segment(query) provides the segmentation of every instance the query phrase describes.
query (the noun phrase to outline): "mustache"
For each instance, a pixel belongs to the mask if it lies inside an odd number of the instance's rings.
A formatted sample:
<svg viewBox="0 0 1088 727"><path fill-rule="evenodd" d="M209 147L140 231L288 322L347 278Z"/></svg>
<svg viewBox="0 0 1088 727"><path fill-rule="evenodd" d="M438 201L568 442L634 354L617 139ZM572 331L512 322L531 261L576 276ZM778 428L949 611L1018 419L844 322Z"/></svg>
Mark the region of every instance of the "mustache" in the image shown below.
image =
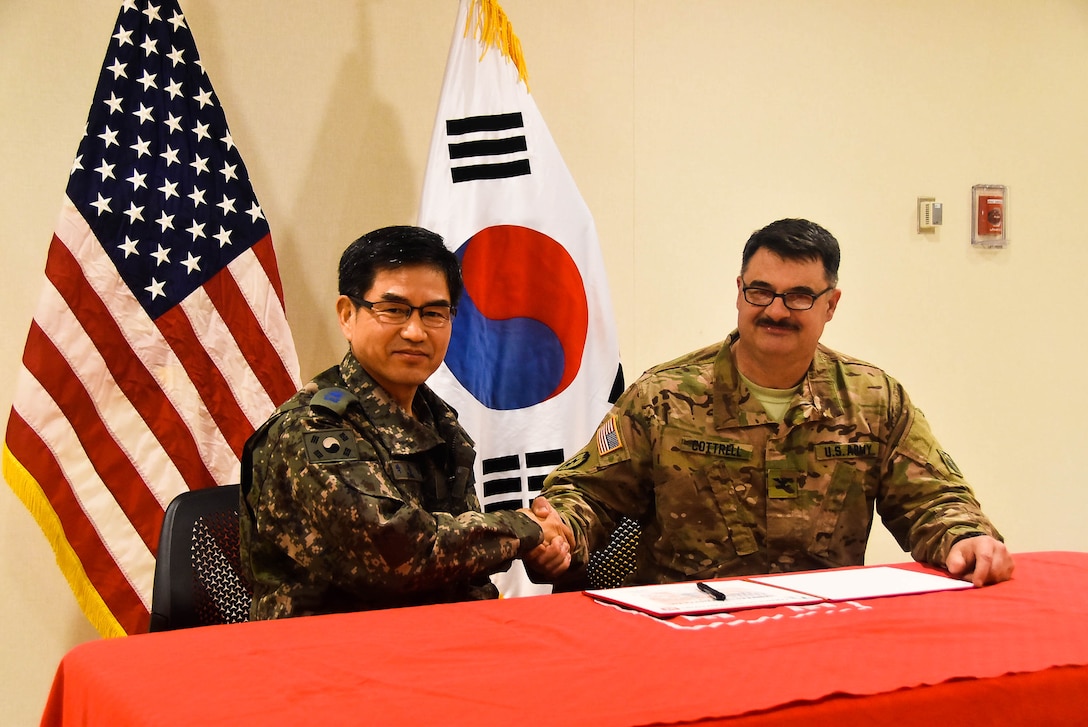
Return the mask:
<svg viewBox="0 0 1088 727"><path fill-rule="evenodd" d="M756 321L756 326L776 328L783 330L789 330L794 331L799 330L800 327L791 321L785 320L779 321L767 316L760 316Z"/></svg>

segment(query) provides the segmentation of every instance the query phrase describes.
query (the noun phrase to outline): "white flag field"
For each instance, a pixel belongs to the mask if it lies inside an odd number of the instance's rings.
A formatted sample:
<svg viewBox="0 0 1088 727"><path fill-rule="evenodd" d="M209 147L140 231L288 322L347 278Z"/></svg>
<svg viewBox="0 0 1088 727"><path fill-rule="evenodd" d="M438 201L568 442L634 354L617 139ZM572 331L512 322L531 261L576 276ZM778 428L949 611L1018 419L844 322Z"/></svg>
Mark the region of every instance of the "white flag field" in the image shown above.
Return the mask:
<svg viewBox="0 0 1088 727"><path fill-rule="evenodd" d="M493 0L461 0L439 103L422 194L419 225L440 234L461 259L465 285L445 363L427 383L458 411L461 423L477 443L476 483L485 512L529 506L547 474L587 443L624 384L606 274L594 222L527 87L520 44L499 4ZM529 583L519 562L509 572L493 578L505 597L547 592L548 588Z"/></svg>

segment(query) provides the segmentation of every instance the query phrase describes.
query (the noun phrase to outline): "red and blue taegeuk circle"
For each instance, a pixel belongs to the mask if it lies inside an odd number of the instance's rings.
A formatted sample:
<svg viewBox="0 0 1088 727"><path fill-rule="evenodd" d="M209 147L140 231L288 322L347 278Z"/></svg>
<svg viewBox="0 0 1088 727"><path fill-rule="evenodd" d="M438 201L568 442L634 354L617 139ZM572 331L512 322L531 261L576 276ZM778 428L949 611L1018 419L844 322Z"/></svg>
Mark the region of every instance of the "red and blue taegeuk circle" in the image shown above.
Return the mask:
<svg viewBox="0 0 1088 727"><path fill-rule="evenodd" d="M578 373L587 338L589 314L586 293L578 267L565 248L551 237L526 227L502 224L477 232L455 252L461 262L465 289L458 306L445 363L460 384L480 402L491 409L508 410L530 407L557 396L569 386Z"/></svg>

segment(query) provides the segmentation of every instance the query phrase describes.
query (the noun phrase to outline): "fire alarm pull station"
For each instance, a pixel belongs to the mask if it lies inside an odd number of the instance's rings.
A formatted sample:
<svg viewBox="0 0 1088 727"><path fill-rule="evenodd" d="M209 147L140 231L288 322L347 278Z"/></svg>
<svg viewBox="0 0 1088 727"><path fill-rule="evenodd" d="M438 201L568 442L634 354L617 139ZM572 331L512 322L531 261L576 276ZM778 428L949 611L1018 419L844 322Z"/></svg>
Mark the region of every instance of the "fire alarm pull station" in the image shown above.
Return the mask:
<svg viewBox="0 0 1088 727"><path fill-rule="evenodd" d="M1002 248L1008 245L1007 228L1007 187L1003 185L975 185L972 189L973 212L972 233L972 245L990 248Z"/></svg>

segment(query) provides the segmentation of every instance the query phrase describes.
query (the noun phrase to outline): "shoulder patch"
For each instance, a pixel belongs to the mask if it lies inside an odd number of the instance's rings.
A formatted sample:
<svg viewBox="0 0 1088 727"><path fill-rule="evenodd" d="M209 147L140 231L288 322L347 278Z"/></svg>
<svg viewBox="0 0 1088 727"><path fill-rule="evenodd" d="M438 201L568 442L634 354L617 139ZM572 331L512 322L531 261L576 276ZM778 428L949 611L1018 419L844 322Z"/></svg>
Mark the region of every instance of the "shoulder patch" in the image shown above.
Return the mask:
<svg viewBox="0 0 1088 727"><path fill-rule="evenodd" d="M354 435L348 429L331 429L311 432L305 438L307 458L310 463L330 463L356 461L361 459Z"/></svg>
<svg viewBox="0 0 1088 727"><path fill-rule="evenodd" d="M596 441L599 455L601 456L623 448L623 444L617 426L615 414L607 418L599 427L596 434Z"/></svg>
<svg viewBox="0 0 1088 727"><path fill-rule="evenodd" d="M581 466L588 460L590 456L588 452L582 451L562 464L557 468L560 470L566 470L575 469Z"/></svg>
<svg viewBox="0 0 1088 727"><path fill-rule="evenodd" d="M327 387L316 392L310 402L311 408L323 409L342 417L350 404L358 400L351 392L339 387Z"/></svg>
<svg viewBox="0 0 1088 727"><path fill-rule="evenodd" d="M938 450L939 455L944 463L953 474L959 477L963 477L963 474L949 454L943 450Z"/></svg>

